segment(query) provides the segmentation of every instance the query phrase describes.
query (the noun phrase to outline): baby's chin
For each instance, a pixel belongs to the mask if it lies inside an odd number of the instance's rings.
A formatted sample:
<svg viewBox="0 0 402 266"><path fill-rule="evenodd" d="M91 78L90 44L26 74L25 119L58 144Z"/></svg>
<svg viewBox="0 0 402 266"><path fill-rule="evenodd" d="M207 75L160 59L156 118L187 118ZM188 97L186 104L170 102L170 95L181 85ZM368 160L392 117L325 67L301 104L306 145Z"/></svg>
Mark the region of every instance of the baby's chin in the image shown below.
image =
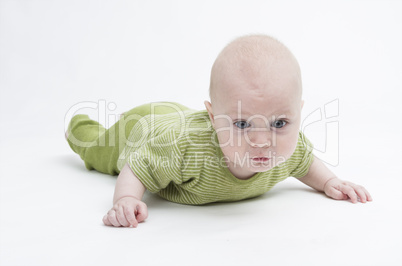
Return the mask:
<svg viewBox="0 0 402 266"><path fill-rule="evenodd" d="M252 172L256 173L265 172L270 170L276 166L253 166L255 167L251 167L248 169Z"/></svg>

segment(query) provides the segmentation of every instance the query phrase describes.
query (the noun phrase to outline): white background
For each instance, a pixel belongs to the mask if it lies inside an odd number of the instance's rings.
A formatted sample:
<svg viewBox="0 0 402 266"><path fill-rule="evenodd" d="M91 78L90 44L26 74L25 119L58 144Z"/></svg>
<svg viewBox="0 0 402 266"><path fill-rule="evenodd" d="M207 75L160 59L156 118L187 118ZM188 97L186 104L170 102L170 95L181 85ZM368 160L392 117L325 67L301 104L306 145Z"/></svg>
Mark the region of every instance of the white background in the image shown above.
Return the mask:
<svg viewBox="0 0 402 266"><path fill-rule="evenodd" d="M151 1L0 1L0 260L0 265L324 265L402 265L401 198L402 124L402 1ZM339 177L365 186L375 199L372 203L356 204L331 200L290 177L260 198L229 204L214 204L200 207L180 205L164 201L147 192L144 199L150 212L148 220L136 229L105 227L100 221L111 205L115 178L92 171L87 171L79 157L71 151L64 138L66 114L78 103L96 104L101 100L116 106L113 110L106 109L106 115L112 117L135 106L152 101L176 101L195 109L204 109L203 101L208 99L209 73L215 57L228 42L242 34L263 33L272 35L287 45L299 60L303 75L305 132L315 144L318 152L326 150L329 166ZM325 119L324 106L330 102L333 118L312 123L309 114L321 112ZM97 109L79 109L97 120Z"/></svg>

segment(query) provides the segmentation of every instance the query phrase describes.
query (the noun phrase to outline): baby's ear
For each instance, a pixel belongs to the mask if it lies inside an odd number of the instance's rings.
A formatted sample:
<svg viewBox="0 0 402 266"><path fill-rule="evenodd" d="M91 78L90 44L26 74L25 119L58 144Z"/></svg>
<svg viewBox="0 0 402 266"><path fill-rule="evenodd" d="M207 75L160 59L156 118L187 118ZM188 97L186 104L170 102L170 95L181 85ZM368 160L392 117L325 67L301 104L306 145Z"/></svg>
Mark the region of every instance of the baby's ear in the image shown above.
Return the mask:
<svg viewBox="0 0 402 266"><path fill-rule="evenodd" d="M210 102L208 101L204 101L204 104L208 112L211 122L212 126L214 126L214 116L212 110L212 106Z"/></svg>

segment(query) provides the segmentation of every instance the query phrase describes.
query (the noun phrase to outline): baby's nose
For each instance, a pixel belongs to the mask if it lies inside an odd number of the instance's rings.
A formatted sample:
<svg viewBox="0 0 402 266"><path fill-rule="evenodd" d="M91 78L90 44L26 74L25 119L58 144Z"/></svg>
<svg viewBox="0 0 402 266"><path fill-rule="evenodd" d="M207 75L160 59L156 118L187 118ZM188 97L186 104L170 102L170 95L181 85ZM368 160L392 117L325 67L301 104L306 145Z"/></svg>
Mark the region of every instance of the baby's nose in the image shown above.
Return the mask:
<svg viewBox="0 0 402 266"><path fill-rule="evenodd" d="M272 141L271 138L272 138L270 129L263 128L261 129L254 129L246 135L246 139L252 147L269 147L272 145Z"/></svg>
<svg viewBox="0 0 402 266"><path fill-rule="evenodd" d="M252 142L250 143L252 147L260 148L269 147L271 146L271 141L269 140L264 143L254 143Z"/></svg>

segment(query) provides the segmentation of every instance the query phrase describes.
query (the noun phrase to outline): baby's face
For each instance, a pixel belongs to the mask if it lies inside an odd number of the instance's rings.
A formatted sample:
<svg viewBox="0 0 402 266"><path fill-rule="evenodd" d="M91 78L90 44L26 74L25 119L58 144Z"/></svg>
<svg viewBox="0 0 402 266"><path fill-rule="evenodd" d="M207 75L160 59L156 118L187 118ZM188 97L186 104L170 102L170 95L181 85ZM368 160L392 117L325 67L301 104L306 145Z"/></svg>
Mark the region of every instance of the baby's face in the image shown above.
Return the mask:
<svg viewBox="0 0 402 266"><path fill-rule="evenodd" d="M238 178L247 179L256 173L266 171L288 160L295 150L298 138L301 116L302 101L301 96L301 81L298 74L291 72L295 69L285 64L268 73L262 71L252 72L245 71L226 73L219 83L216 100L212 102L213 106L208 108L209 103L206 103L214 127L217 133L218 140L230 171Z"/></svg>

